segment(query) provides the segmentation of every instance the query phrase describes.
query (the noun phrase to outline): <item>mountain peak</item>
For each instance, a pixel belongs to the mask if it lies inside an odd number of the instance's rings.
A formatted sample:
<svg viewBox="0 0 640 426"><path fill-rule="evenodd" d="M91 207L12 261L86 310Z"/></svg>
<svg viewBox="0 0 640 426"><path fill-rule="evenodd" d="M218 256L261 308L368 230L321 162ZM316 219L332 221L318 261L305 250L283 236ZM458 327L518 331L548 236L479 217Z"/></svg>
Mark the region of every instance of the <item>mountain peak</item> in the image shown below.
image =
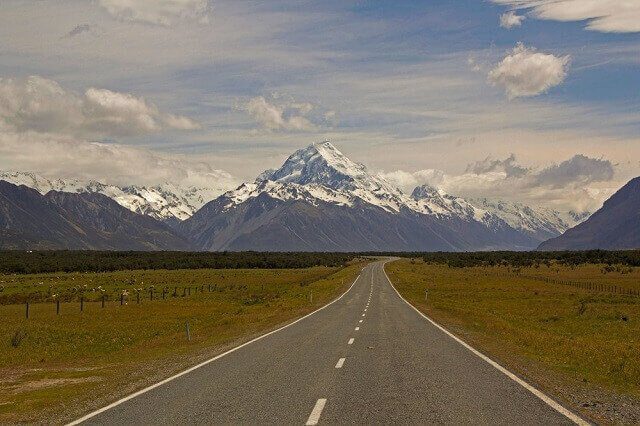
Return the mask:
<svg viewBox="0 0 640 426"><path fill-rule="evenodd" d="M442 195L438 189L432 186L427 184L422 185L417 187L412 192L411 196L414 200L418 200L434 198L438 198L442 196Z"/></svg>
<svg viewBox="0 0 640 426"><path fill-rule="evenodd" d="M272 172L263 173L259 178L286 183L295 183L303 185L310 184L319 184L335 189L343 188L346 183L365 178L368 176L366 168L362 165L353 162L328 141L323 141L298 150L288 157L282 167Z"/></svg>

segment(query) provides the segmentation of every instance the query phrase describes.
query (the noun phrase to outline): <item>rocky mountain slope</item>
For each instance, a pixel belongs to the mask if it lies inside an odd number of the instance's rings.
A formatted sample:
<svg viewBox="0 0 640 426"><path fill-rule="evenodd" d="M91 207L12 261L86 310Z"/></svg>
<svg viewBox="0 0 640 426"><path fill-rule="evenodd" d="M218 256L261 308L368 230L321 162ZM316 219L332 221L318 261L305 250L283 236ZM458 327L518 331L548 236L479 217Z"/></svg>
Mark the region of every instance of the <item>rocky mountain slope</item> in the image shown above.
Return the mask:
<svg viewBox="0 0 640 426"><path fill-rule="evenodd" d="M186 219L206 203L224 192L227 188L213 180L210 187L183 187L169 183L153 186L126 186L122 187L104 184L96 181L84 182L72 179L57 179L51 180L37 174L28 172L0 172L0 179L18 185L24 185L34 189L43 195L51 191L74 193L97 193L105 195L124 207L134 212L150 216L156 219L173 223Z"/></svg>
<svg viewBox="0 0 640 426"><path fill-rule="evenodd" d="M0 180L0 249L65 249L88 250L188 250L193 248L187 239L179 235L168 226L148 216L137 214L123 207L107 196L97 193L74 193L50 191L45 195L25 186L19 186Z"/></svg>
<svg viewBox="0 0 640 426"><path fill-rule="evenodd" d="M640 176L630 181L604 203L603 207L582 223L568 230L562 235L544 242L540 245L539 250L575 250L598 249L640 249Z"/></svg>
<svg viewBox="0 0 640 426"><path fill-rule="evenodd" d="M352 162L329 142L323 142L297 151L288 158L280 169L263 172L254 183L244 184L210 202L178 227L203 250L321 250L332 251L393 250L449 250L527 249L535 247L541 240L510 225L497 215L475 206L461 198L451 196L426 186L417 188L410 197L379 177L369 173L363 165Z"/></svg>

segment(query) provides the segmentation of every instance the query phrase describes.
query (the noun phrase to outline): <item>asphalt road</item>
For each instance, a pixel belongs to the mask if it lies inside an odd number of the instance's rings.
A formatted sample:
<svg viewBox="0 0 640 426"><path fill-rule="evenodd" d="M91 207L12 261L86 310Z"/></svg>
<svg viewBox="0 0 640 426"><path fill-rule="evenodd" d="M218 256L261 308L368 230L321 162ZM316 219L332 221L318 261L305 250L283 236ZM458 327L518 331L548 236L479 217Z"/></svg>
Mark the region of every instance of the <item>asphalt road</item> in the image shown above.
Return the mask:
<svg viewBox="0 0 640 426"><path fill-rule="evenodd" d="M384 274L382 261L366 267L350 290L338 301L293 325L243 347L206 365L85 420L88 424L285 424L344 423L367 424L375 423L440 424L509 424L530 425L573 424L570 420L518 383L475 354L424 318L398 296Z"/></svg>

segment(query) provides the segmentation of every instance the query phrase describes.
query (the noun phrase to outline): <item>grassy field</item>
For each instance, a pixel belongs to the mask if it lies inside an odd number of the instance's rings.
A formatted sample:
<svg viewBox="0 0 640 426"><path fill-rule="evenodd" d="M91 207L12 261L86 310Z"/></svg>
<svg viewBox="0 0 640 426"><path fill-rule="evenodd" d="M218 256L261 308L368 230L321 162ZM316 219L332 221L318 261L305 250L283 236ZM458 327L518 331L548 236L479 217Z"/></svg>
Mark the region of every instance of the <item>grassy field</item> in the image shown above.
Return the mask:
<svg viewBox="0 0 640 426"><path fill-rule="evenodd" d="M457 268L405 259L386 265L388 275L398 290L415 306L479 349L492 356L576 409L595 419L608 423L640 423L640 297L584 289L536 280L531 277L560 277L565 280L613 284L640 289L640 268L622 268L612 271L600 265L534 267L515 270L505 267L479 267ZM425 289L429 293L425 302Z"/></svg>
<svg viewBox="0 0 640 426"><path fill-rule="evenodd" d="M69 273L0 276L4 286L4 305L0 305L0 423L41 421L58 422L71 419L88 410L102 406L112 400L172 374L263 332L309 312L333 299L347 288L365 264L354 263L346 267L316 267L304 269L250 270L191 270L121 271L105 273ZM102 291L111 296L104 309L99 302L84 302L84 311L80 312L79 293L87 300L100 300ZM70 302L61 303L61 315L56 315L54 299L49 294L69 295ZM38 293L42 303L31 303L29 320L25 316L24 294L35 300ZM122 306L116 296L128 290L128 302ZM140 288L141 304L136 303L135 290ZM164 301L161 296L162 287L170 289ZM191 287L191 295L183 296L185 287ZM154 301L149 300L150 289L155 289ZM192 340L185 335L188 321ZM177 297L173 297L174 287L180 287Z"/></svg>

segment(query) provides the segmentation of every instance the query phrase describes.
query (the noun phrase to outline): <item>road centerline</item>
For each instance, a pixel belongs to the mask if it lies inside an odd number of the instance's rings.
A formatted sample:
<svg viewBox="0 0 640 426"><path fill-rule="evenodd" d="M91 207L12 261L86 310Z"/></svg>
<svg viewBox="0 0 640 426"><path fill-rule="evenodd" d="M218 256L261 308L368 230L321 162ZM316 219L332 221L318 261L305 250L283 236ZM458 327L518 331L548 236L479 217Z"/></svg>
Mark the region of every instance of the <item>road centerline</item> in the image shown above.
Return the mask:
<svg viewBox="0 0 640 426"><path fill-rule="evenodd" d="M321 398L316 403L306 423L307 426L310 426L317 425L325 405L327 401L327 399Z"/></svg>
<svg viewBox="0 0 640 426"><path fill-rule="evenodd" d="M342 368L346 359L347 358L340 358L335 366L336 369Z"/></svg>

